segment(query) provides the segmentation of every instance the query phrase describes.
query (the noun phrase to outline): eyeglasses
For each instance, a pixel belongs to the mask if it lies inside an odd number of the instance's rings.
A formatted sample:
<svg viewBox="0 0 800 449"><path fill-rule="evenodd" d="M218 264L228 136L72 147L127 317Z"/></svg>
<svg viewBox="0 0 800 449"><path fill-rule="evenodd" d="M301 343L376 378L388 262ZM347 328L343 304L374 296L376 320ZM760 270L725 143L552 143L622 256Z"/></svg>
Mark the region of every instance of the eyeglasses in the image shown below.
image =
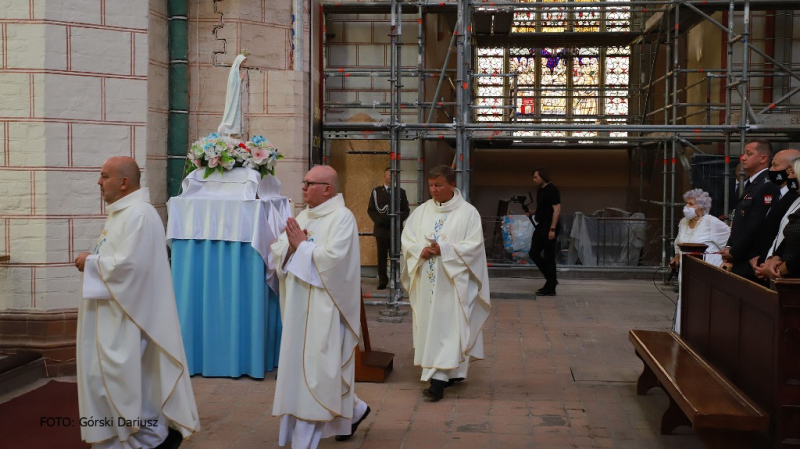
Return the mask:
<svg viewBox="0 0 800 449"><path fill-rule="evenodd" d="M330 183L319 182L305 181L306 180L302 181L303 186L308 187L315 185L330 185Z"/></svg>

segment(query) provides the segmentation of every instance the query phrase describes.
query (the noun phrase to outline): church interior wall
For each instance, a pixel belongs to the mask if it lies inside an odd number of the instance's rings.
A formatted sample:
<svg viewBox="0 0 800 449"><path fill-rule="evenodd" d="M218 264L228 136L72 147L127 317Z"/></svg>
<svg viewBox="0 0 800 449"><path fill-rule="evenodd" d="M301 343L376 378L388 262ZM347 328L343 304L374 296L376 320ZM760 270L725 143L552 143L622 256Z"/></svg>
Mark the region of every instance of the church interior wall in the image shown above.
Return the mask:
<svg viewBox="0 0 800 449"><path fill-rule="evenodd" d="M0 80L0 100L3 156L0 180L4 194L0 200L3 227L2 252L11 255L10 262L0 265L0 309L24 309L47 310L77 307L80 278L74 270L73 259L79 252L90 249L102 227L105 212L96 182L101 164L110 155L134 156L144 167L146 158L148 42L148 1L106 2L104 9L98 2L85 0L30 2L13 0L5 3L0 13L4 50Z"/></svg>
<svg viewBox="0 0 800 449"><path fill-rule="evenodd" d="M151 57L151 48L159 48L149 35L158 19L149 10L163 5L157 0L119 0L100 2L92 0L49 0L45 1L9 0L0 9L0 155L0 254L10 255L10 261L0 263L0 352L7 353L26 348L40 351L47 359L48 375L74 375L76 309L80 300L81 274L73 267L76 254L93 248L102 229L106 213L97 182L101 165L108 157L120 155L134 157L143 169L143 181L152 188L157 208L165 203L165 173L158 166L165 165L166 157L159 154L154 132L148 142L148 131L158 110L167 110L158 104L159 97L166 97L166 89L155 89L148 79L153 75L153 66L167 60ZM165 46L166 34L156 38Z"/></svg>
<svg viewBox="0 0 800 449"><path fill-rule="evenodd" d="M232 0L218 4L218 9L223 15L223 28L219 29L218 37L227 41L227 53L218 56L218 64L230 66L235 56L245 49L249 51L243 103L245 122L245 132L251 136L262 135L271 141L285 157L277 165L277 176L282 182L282 193L293 202L296 212L303 199L300 183L308 165L308 61L306 56L298 69L294 69L291 36L291 1L253 2ZM220 15L213 13L213 2L189 2L189 48L190 84L189 136L193 141L216 131L220 122L225 103L228 67L213 67L213 51L222 51L223 43L215 39L211 29L220 23ZM309 12L303 11L304 41L307 41Z"/></svg>
<svg viewBox="0 0 800 449"><path fill-rule="evenodd" d="M326 17L327 41L327 67L345 71L389 68L390 64L390 31L389 16L382 14L349 14L345 15L330 15ZM348 154L349 151L390 151L389 141L364 140L338 141L334 140L329 143L331 150L331 165L335 167L344 181L342 186L346 202L357 218L359 232L372 233L373 225L366 212L370 193L373 188L382 184L383 171L391 162L388 154L365 155ZM370 121L388 123L390 119L389 108L374 106L391 102L389 76L372 76L330 77L325 79L328 103L362 103L365 108L329 108L324 121ZM412 208L417 204L417 165L418 143L414 141L402 141L400 145L401 185L405 190ZM417 34L417 16L404 15L401 38L401 65L405 68L414 68L418 65ZM405 103L416 103L419 83L417 77L403 76L402 81L401 101ZM360 237L362 265L376 265L375 240L370 236ZM402 122L417 122L417 111L413 108L403 108Z"/></svg>
<svg viewBox="0 0 800 449"><path fill-rule="evenodd" d="M137 145L144 145L145 158L144 162L146 186L150 189L151 202L166 223L166 203L168 199L167 186L167 150L169 81L168 76L169 56L166 44L168 37L167 4L161 0L149 0L148 30L144 47L140 49L142 37L137 39L137 69L140 65L146 70L147 80L147 120L146 127L137 131L135 137Z"/></svg>

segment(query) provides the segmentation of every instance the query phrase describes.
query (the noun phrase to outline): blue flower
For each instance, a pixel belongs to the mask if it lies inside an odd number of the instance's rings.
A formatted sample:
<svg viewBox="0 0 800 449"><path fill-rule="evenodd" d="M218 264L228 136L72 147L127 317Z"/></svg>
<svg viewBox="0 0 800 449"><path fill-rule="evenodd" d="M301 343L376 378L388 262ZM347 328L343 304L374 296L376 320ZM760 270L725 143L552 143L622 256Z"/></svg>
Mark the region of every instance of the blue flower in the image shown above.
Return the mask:
<svg viewBox="0 0 800 449"><path fill-rule="evenodd" d="M220 137L221 136L217 133L212 133L207 137L210 139L216 139Z"/></svg>
<svg viewBox="0 0 800 449"><path fill-rule="evenodd" d="M254 136L251 140L254 144L259 145L264 142L265 142L266 139L262 136L258 135L256 136Z"/></svg>

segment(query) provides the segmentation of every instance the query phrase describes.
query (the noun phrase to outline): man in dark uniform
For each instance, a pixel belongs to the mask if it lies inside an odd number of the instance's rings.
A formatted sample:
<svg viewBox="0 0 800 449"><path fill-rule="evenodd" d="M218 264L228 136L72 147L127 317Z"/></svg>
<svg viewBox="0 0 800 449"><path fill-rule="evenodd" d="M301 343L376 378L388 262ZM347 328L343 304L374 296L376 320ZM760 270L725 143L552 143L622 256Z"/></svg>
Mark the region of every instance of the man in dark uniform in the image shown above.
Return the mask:
<svg viewBox="0 0 800 449"><path fill-rule="evenodd" d="M531 247L529 255L546 279L546 283L536 294L542 296L555 296L558 283L556 275L556 239L560 231L559 220L561 209L560 193L557 187L550 182L550 174L546 168L537 168L533 173L533 182L538 188L536 209L534 213L535 228L532 238Z"/></svg>
<svg viewBox="0 0 800 449"><path fill-rule="evenodd" d="M772 147L768 141L758 139L752 141L745 146L741 159L742 169L748 177L744 185L743 195L737 203L733 213L732 229L727 246L722 252L722 256L725 261L724 268L728 268L734 273L747 279L757 282L753 267L750 262L755 252L756 240L761 230L768 211L774 202L778 201L780 193L780 188L769 180L767 170L771 163Z"/></svg>
<svg viewBox="0 0 800 449"><path fill-rule="evenodd" d="M390 168L386 168L383 175L384 185L374 188L369 199L368 213L374 224L373 233L376 239L377 249L377 258L379 282L378 290L382 290L386 288L388 283L387 264L391 239L390 217L391 181L391 173ZM402 224L409 215L410 210L405 190L400 188L400 228L397 236L398 240L402 232Z"/></svg>
<svg viewBox="0 0 800 449"><path fill-rule="evenodd" d="M754 251L750 262L754 269L763 264L777 234L783 217L794 202L798 197L798 192L788 186L788 171L792 170L791 165L792 161L800 156L800 151L792 149L786 149L775 154L767 174L770 181L780 187L780 196L777 201L773 200L773 204L768 212L761 230L758 234L754 247ZM796 178L790 179L796 182Z"/></svg>

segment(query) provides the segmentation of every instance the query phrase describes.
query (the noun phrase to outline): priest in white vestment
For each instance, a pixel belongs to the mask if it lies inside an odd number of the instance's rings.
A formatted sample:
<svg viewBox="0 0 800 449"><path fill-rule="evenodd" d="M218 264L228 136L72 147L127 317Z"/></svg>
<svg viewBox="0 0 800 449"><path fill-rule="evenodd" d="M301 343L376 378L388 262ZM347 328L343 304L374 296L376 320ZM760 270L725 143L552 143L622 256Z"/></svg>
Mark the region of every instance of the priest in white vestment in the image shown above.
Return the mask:
<svg viewBox="0 0 800 449"><path fill-rule="evenodd" d="M413 328L414 364L422 367L421 381L430 381L430 387L422 391L424 395L434 401L442 400L445 388L466 378L470 359L484 358L482 327L490 312L490 295L482 226L479 212L463 198L459 190L455 188L455 173L449 166L435 167L429 174L428 183L432 199L417 207L407 220L402 236L402 254L404 258L401 274L402 284L408 291L413 312Z"/></svg>
<svg viewBox="0 0 800 449"><path fill-rule="evenodd" d="M77 345L77 382L79 399L81 438L95 448L178 448L182 439L199 430L199 418L188 373L167 253L164 227L160 217L149 201L149 190L140 187L140 170L135 161L127 157L114 157L104 162L98 183L107 206L108 217L94 251L81 253L75 260L76 267L84 273L82 297L79 307Z"/></svg>
<svg viewBox="0 0 800 449"><path fill-rule="evenodd" d="M337 193L338 179L335 170L328 166L316 166L305 175L302 188L304 201L308 207L295 218L288 218L285 231L272 247L280 288L281 315L283 327L273 410L273 415L281 417L279 440L280 447L290 443L293 449L314 449L321 439L336 435L337 442L349 439L370 411L369 407L355 395L355 353L358 349L360 330L360 255L357 224L352 212L346 208L342 195Z"/></svg>

